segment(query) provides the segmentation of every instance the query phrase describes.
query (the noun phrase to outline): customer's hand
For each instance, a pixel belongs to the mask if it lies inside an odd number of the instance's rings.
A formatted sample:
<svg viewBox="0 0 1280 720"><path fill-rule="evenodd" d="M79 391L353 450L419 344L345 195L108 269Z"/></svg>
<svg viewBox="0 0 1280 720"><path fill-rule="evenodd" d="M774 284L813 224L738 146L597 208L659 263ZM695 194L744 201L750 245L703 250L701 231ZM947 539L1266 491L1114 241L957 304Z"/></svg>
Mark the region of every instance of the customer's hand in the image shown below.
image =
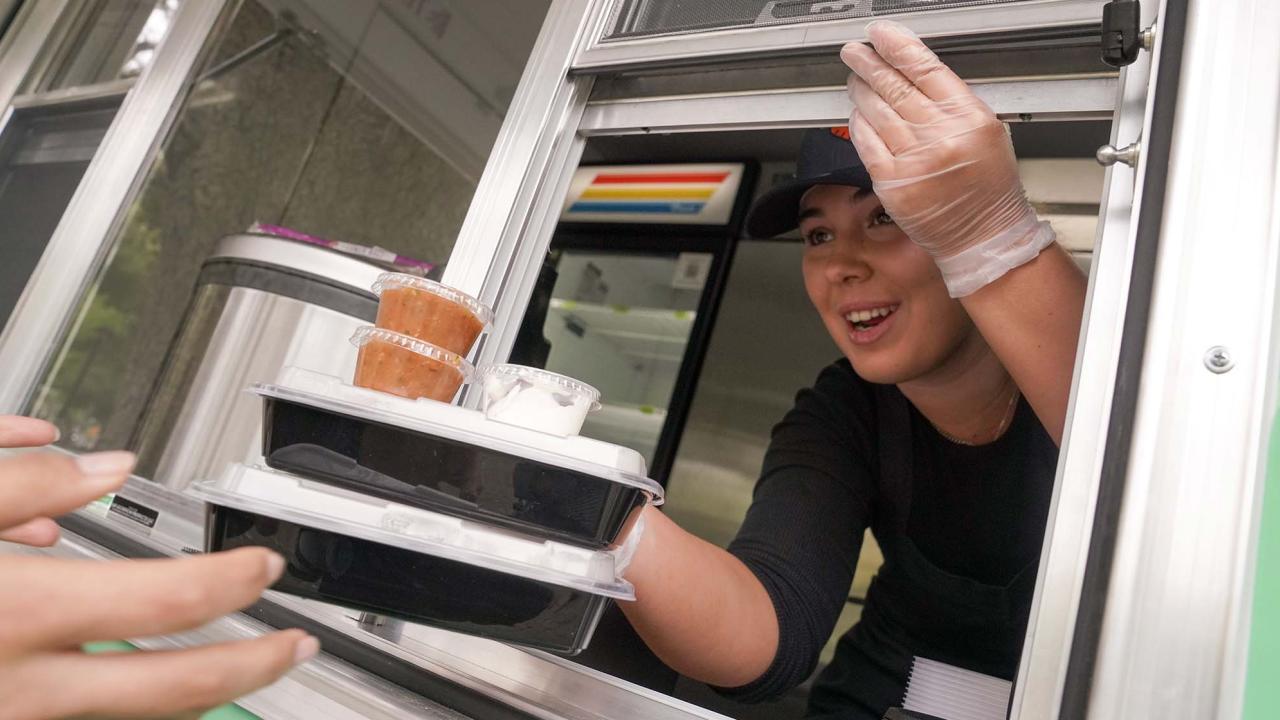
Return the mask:
<svg viewBox="0 0 1280 720"><path fill-rule="evenodd" d="M0 720L29 720L78 716L143 718L198 714L275 681L294 665L315 655L318 642L299 630L280 631L255 639L177 651L87 655L79 647L88 642L163 635L190 629L251 604L283 572L284 559L264 549L250 548L231 552L171 560L127 560L100 562L0 554ZM132 454L115 452L72 457L53 453L31 452L0 459L0 538L28 544L49 545L57 540L57 526L51 520L120 487L134 465ZM42 446L57 437L53 427L38 420L0 416L0 447Z"/></svg>
<svg viewBox="0 0 1280 720"><path fill-rule="evenodd" d="M866 27L871 46L854 42L842 48L841 58L853 70L848 87L855 109L850 121L851 137L873 181L875 191L888 214L910 238L935 258L953 296L967 295L1033 257L1053 240L1052 230L1039 220L1024 195L1010 138L1004 125L984 102L908 29L892 21L874 21Z"/></svg>

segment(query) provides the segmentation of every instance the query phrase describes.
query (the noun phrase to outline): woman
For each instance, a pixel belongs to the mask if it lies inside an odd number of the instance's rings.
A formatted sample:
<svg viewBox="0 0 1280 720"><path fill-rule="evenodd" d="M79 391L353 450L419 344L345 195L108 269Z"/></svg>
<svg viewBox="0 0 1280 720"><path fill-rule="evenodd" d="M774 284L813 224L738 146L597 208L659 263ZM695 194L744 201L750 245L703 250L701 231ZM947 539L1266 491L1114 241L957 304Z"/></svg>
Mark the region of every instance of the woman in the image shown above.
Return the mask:
<svg viewBox="0 0 1280 720"><path fill-rule="evenodd" d="M874 719L901 703L913 659L919 656L1010 680L1020 655L1063 425L1085 291L1084 279L1024 198L1007 130L969 88L903 27L878 20L866 29L872 45L850 44L840 54L853 71L849 87L856 108L848 132L809 131L795 182L763 196L747 221L752 234L768 237L799 226L805 245L802 269L807 293L844 358L825 370L775 429L751 508L728 552L701 541L650 508L642 513L628 542L633 552L627 572L638 598L622 608L648 645L671 667L744 700L766 699L797 685L810 674L845 602L864 531L873 530L886 561L871 585L860 623L845 636L810 695L810 716Z"/></svg>

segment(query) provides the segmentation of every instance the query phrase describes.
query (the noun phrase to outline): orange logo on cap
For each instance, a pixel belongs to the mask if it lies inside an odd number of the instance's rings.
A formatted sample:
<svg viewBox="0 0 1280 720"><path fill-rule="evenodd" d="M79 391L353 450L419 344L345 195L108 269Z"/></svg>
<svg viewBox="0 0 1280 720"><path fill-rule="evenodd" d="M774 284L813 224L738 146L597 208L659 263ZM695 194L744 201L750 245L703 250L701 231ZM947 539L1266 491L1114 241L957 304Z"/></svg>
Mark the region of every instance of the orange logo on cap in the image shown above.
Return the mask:
<svg viewBox="0 0 1280 720"><path fill-rule="evenodd" d="M842 126L838 127L834 127L830 128L831 134L845 140L851 140L850 132L847 126Z"/></svg>

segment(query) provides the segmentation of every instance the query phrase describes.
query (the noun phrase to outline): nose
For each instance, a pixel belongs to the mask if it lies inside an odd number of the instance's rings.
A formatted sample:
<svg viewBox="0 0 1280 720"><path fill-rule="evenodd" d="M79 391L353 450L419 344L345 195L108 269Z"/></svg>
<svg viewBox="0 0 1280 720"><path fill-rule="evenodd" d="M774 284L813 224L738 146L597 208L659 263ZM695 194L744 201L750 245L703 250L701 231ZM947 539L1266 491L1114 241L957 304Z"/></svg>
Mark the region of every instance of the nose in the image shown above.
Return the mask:
<svg viewBox="0 0 1280 720"><path fill-rule="evenodd" d="M829 254L825 259L823 271L828 281L833 284L840 285L852 282L864 281L872 275L873 271L862 251L862 243L841 238L832 242Z"/></svg>

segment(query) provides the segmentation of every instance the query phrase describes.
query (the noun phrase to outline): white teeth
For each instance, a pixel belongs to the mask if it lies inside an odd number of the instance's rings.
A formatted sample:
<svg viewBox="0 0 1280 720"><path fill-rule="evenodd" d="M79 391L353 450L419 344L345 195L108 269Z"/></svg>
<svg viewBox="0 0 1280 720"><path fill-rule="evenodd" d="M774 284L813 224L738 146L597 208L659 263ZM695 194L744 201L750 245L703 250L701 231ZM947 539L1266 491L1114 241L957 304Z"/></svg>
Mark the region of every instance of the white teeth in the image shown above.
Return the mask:
<svg viewBox="0 0 1280 720"><path fill-rule="evenodd" d="M869 310L853 311L846 315L846 319L853 323L862 322L866 322L874 318L885 316L897 310L897 305L881 307Z"/></svg>

